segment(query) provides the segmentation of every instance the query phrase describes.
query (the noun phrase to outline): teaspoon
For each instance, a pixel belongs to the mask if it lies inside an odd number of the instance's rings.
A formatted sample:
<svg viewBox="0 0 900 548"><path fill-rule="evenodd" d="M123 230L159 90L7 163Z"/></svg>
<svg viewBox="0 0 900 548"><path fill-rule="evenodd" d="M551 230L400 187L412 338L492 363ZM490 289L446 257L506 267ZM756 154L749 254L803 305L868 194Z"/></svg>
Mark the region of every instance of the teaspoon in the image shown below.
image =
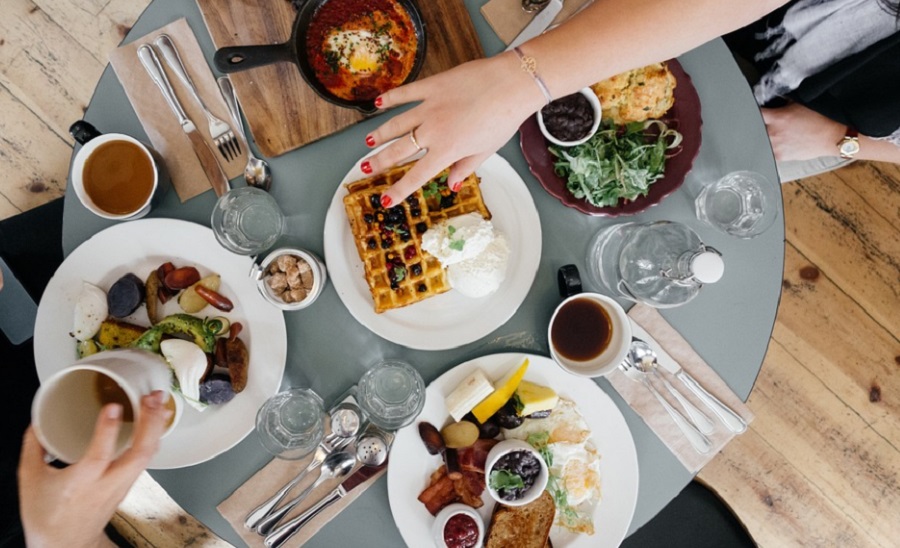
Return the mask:
<svg viewBox="0 0 900 548"><path fill-rule="evenodd" d="M680 403L687 413L689 418L700 431L705 434L711 434L714 430L714 424L704 413L697 408L680 393L674 387L663 375L658 372L658 366L657 356L653 349L645 342L638 339L634 339L630 347L629 353L632 360L643 366L644 370L649 370L656 378L661 380L663 384L670 394Z"/></svg>
<svg viewBox="0 0 900 548"><path fill-rule="evenodd" d="M738 434L744 432L747 428L747 424L745 420L711 394L705 389L689 374L679 366L676 370L670 372L678 379L702 402L711 410L730 431ZM639 339L634 339L632 345L632 349L640 345L646 348L647 355L651 357L655 367L659 365L655 351L643 341Z"/></svg>

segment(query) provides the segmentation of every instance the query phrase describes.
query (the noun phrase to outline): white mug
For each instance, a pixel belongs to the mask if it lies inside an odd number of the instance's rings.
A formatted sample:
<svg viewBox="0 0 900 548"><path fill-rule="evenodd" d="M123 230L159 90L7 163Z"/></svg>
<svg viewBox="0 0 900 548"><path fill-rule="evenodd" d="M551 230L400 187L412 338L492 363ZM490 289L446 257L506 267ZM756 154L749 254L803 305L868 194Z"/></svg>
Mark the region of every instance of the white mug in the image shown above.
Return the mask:
<svg viewBox="0 0 900 548"><path fill-rule="evenodd" d="M70 132L76 140L83 145L73 159L70 179L77 197L84 206L93 213L101 217L113 220L131 220L143 217L150 211L152 201L159 186L159 168L155 157L147 146L133 137L123 134L113 133L101 134L94 128L85 122L79 121L70 128ZM99 206L85 189L85 169L88 159L101 147L112 142L126 142L138 148L146 158L152 168L152 184L146 199L130 211L118 213L108 211Z"/></svg>
<svg viewBox="0 0 900 548"><path fill-rule="evenodd" d="M631 323L624 309L614 300L604 295L593 293L577 293L568 297L557 306L551 318L548 328L548 339L551 357L564 369L570 373L586 377L594 377L606 375L618 367L624 360L629 350L632 337ZM577 330L569 330L569 334L585 343L585 346L603 350L576 357L570 350L561 347L562 340L555 341L553 336L554 328L559 319L561 310L580 304L574 301L583 301L602 309L609 321L605 326L600 323L590 322L575 326ZM593 339L594 335L600 338L607 330L607 325L609 330L608 343ZM557 325L560 330L565 326Z"/></svg>
<svg viewBox="0 0 900 548"><path fill-rule="evenodd" d="M126 399L123 419L129 412L133 417L132 421L123 420L116 446L116 456L120 455L131 443L135 425L140 415L140 398L156 390L171 391L172 377L169 367L161 357L147 351L135 349L120 349L101 352L87 357L58 372L41 384L32 403L32 421L38 439L49 454L67 463L75 463L83 457L91 440L95 424L104 403L98 392L98 377L105 377L122 391ZM180 400L170 392L171 403L175 412L166 433L174 428L181 411Z"/></svg>

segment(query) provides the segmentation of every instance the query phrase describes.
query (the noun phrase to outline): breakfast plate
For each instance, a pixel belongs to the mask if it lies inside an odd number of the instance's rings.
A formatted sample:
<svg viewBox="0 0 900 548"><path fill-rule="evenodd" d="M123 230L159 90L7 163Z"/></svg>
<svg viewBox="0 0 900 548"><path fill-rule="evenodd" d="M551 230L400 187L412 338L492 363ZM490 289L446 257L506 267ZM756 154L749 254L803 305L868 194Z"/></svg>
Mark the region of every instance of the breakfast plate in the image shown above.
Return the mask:
<svg viewBox="0 0 900 548"><path fill-rule="evenodd" d="M170 261L177 266L195 266L203 274L220 273L222 284L219 291L234 302L234 310L228 313L202 311L199 315L223 315L244 325L240 337L248 347L250 364L247 387L227 404L207 407L202 413L186 405L181 418L172 432L161 440L160 448L148 467L152 469L173 469L201 463L229 449L240 441L254 428L256 411L280 386L286 358L287 335L282 312L264 300L250 276L251 258L230 253L219 245L210 229L194 223L169 219L145 219L114 225L96 234L73 251L64 261L49 282L38 307L34 338L35 362L40 381L77 361L75 340L70 334L73 328L74 307L85 281L106 290L124 274L131 272L141 278L164 262ZM140 325L150 326L145 307L141 306L127 321ZM163 310L164 315L181 311L172 298Z"/></svg>
<svg viewBox="0 0 900 548"><path fill-rule="evenodd" d="M447 423L449 417L444 398L477 367L482 369L489 379L496 380L528 358L530 362L524 379L550 387L561 396L574 402L591 430L591 440L600 455L600 472L603 497L594 510L593 521L596 532L592 535L575 534L554 525L549 536L554 547L614 548L618 546L627 533L634 512L638 490L638 462L633 438L623 416L610 397L591 380L566 374L548 357L516 353L503 353L484 356L463 363L449 370L427 387L425 407L416 422L427 421L440 428ZM433 517L417 498L428 485L430 476L442 463L441 457L428 455L415 425L399 430L393 445L388 467L388 495L394 520L408 546L424 546L430 542ZM494 504L486 489L482 497L485 504L478 510L488 525Z"/></svg>
<svg viewBox="0 0 900 548"><path fill-rule="evenodd" d="M347 175L338 187L326 215L324 234L325 257L333 285L342 301L356 320L376 334L390 341L412 348L427 350L449 349L477 340L502 325L513 315L525 298L533 282L540 260L542 243L540 220L532 198L523 180L503 158L494 154L475 172L482 179L481 190L496 229L507 237L510 252L505 279L496 293L480 298L468 298L453 289L412 305L378 314L374 310L372 297L365 278L364 267L359 258L342 199L347 193L345 184L365 177L357 164Z"/></svg>
<svg viewBox="0 0 900 548"><path fill-rule="evenodd" d="M631 201L620 200L615 207L596 207L584 200L576 197L567 189L565 180L556 174L554 166L556 159L549 151L548 144L537 123L536 116L531 116L520 128L520 146L531 171L547 192L567 206L589 215L614 217L635 214L657 204L681 187L700 149L702 120L699 96L689 76L677 60L673 59L666 62L677 82L674 92L674 105L661 119L670 127L679 131L684 136L679 151L667 159L664 176L650 186L648 194Z"/></svg>

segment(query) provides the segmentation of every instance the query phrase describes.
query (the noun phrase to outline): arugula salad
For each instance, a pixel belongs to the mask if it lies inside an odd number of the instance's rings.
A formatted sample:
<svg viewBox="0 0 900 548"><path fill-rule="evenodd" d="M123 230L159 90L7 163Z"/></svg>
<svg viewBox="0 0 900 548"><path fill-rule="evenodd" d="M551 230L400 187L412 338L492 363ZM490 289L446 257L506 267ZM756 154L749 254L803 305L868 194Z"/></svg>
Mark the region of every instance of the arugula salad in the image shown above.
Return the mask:
<svg viewBox="0 0 900 548"><path fill-rule="evenodd" d="M557 159L554 164L556 174L566 180L567 189L577 198L584 199L596 207L615 206L621 198L630 201L648 194L651 184L663 177L667 152L677 148L682 140L681 134L657 119L620 126L605 122L594 136L585 143L572 147L549 146L549 151Z"/></svg>

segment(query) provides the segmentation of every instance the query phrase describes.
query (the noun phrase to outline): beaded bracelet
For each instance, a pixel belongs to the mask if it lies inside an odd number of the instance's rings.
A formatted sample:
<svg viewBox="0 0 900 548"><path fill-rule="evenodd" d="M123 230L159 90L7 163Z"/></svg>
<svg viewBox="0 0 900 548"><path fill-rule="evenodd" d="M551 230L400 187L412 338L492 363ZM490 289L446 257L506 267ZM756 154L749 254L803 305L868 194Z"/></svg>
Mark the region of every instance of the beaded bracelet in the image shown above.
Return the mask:
<svg viewBox="0 0 900 548"><path fill-rule="evenodd" d="M515 47L513 50L521 62L521 66L522 70L530 75L544 96L548 105L552 101L552 97L548 88L537 72L537 62L535 58L524 54L519 47Z"/></svg>

